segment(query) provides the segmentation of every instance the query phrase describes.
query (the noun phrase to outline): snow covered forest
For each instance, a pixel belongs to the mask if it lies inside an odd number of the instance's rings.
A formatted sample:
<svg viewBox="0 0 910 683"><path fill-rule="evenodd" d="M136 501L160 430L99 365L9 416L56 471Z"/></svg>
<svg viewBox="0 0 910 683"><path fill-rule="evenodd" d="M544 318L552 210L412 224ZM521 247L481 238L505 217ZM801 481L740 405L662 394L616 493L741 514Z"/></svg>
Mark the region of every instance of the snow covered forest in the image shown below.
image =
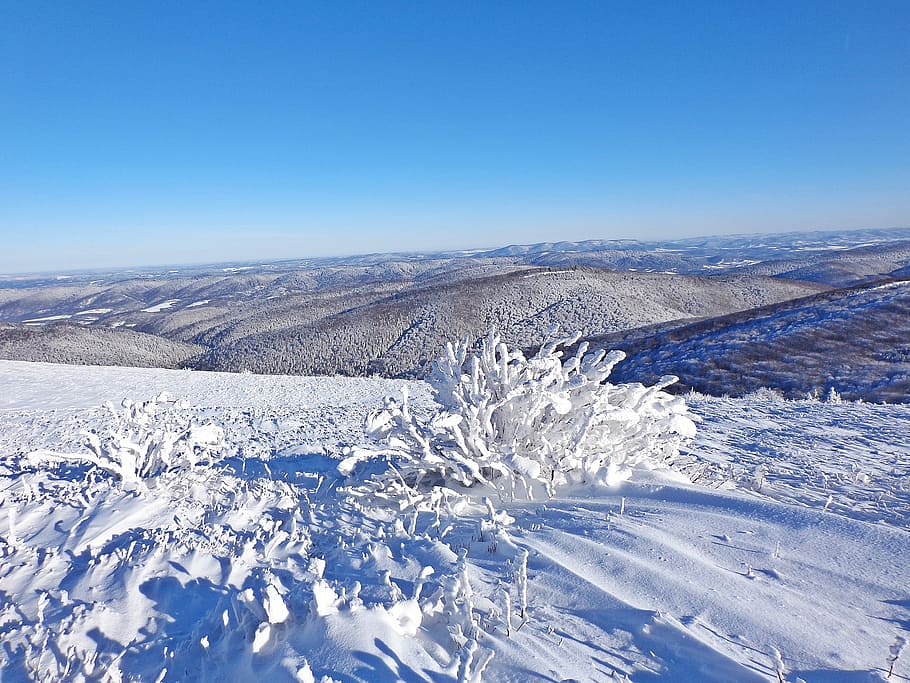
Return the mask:
<svg viewBox="0 0 910 683"><path fill-rule="evenodd" d="M910 231L894 230L745 236L655 243L617 242L550 243L485 251L430 254L380 254L358 257L131 271L6 277L0 283L0 358L22 360L269 373L426 378L432 361L447 341L467 337L475 341L495 327L508 344L530 351L539 345L551 324L581 332L585 340L626 350L630 376L674 374L681 378L678 389L739 396L764 386L795 396L835 388L854 399L900 401L906 394L903 369L908 320L903 289L883 290L882 285L904 282L910 270ZM827 357L850 358L830 368ZM711 347L711 354L679 350ZM862 346L868 336L877 343Z"/></svg>

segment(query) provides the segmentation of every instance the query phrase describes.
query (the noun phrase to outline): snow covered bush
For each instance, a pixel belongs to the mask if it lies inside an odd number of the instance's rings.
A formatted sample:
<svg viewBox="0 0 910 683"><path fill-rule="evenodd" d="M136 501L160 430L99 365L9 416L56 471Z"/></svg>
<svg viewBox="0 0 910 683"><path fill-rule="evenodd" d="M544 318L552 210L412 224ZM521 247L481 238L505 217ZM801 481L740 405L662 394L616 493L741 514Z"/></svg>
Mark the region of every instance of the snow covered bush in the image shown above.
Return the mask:
<svg viewBox="0 0 910 683"><path fill-rule="evenodd" d="M826 402L833 404L840 404L844 402L842 397L835 387L831 386L826 396Z"/></svg>
<svg viewBox="0 0 910 683"><path fill-rule="evenodd" d="M779 403L785 401L786 398L780 389L771 387L760 387L742 396L744 399L759 402L766 402Z"/></svg>
<svg viewBox="0 0 910 683"><path fill-rule="evenodd" d="M614 366L626 356L620 351L588 351L586 343L580 344L575 354L564 360L562 348L576 343L580 335L554 339L554 328L536 354L528 359L521 351L511 350L492 331L473 354L465 341L447 345L444 354L436 361L429 381L441 408L428 420L417 420L410 411L406 393L400 401L388 397L384 407L367 416L366 433L385 441L393 458L389 471L374 479L371 495L391 497L404 507L438 497L452 487L489 486L506 494L532 496L533 485L542 484L551 495L560 484L600 482L613 485L627 478L635 467L666 467L678 456L680 443L696 434L684 400L662 391L677 379L666 375L653 387L635 383L614 385L606 381Z"/></svg>
<svg viewBox="0 0 910 683"><path fill-rule="evenodd" d="M198 465L211 464L223 456L224 434L222 428L212 424L195 425L186 413L187 406L184 402L171 400L165 392L153 399L140 403L125 398L121 405L123 411L117 411L109 401L106 405L113 418L113 426L101 434L85 431L81 432L89 451L75 454L32 453L30 459L76 460L88 462L117 477L126 485L133 485L144 480L149 480L168 472L183 472L191 470Z"/></svg>

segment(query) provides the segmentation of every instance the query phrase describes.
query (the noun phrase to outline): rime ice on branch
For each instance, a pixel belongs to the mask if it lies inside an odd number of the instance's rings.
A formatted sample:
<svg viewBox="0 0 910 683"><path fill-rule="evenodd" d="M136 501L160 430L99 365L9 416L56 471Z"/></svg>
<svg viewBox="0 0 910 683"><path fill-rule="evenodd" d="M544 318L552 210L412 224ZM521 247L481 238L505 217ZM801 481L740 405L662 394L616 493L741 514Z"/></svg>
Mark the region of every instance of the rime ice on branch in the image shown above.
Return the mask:
<svg viewBox="0 0 910 683"><path fill-rule="evenodd" d="M547 340L534 357L526 358L521 351L510 350L493 331L472 354L466 341L447 345L444 355L436 361L429 380L440 408L429 420L417 420L410 411L406 393L401 400L386 398L385 407L368 415L366 432L387 442L392 460L388 471L372 479L371 494L394 499L401 506L431 503L454 488L484 485L512 495L532 495L534 484L543 485L551 495L558 486L569 483L605 483L612 486L628 478L635 467L668 467L678 455L680 444L694 436L696 430L683 398L662 391L677 379L667 375L652 387L636 383L614 385L606 381L613 367L626 356L620 351L588 351L586 342L579 345L575 354L564 360L562 348L576 344L580 335L553 339L556 329L551 329Z"/></svg>
<svg viewBox="0 0 910 683"><path fill-rule="evenodd" d="M81 461L90 463L118 479L127 487L152 484L155 478L166 473L177 474L188 472L200 465L210 465L224 456L224 430L219 426L212 424L195 425L186 413L186 402L172 400L165 392L150 400L138 403L124 398L121 411L117 411L109 401L106 405L114 420L114 427L105 433L81 432L89 451L72 454L65 454L37 451L29 454L29 460L37 465L47 461Z"/></svg>

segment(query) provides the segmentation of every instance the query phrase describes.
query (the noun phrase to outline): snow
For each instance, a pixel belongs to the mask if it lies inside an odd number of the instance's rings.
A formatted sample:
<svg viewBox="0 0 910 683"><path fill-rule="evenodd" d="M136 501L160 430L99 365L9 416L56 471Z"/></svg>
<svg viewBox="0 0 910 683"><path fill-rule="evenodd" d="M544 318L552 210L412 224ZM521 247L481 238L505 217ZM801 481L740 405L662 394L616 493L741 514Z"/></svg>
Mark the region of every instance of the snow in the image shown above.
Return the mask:
<svg viewBox="0 0 910 683"><path fill-rule="evenodd" d="M63 314L59 315L56 315L31 319L23 321L26 323L38 323L70 319L70 318L74 317L70 314Z"/></svg>
<svg viewBox="0 0 910 683"><path fill-rule="evenodd" d="M538 277L544 277L561 274L572 273L573 271L563 269L565 270L553 270L530 273L522 275L523 278L526 279Z"/></svg>
<svg viewBox="0 0 910 683"><path fill-rule="evenodd" d="M99 315L109 313L113 310L109 308L99 308L80 311L73 314L61 314L43 317L33 318L23 321L27 324L34 324L64 320L68 320L76 316Z"/></svg>
<svg viewBox="0 0 910 683"><path fill-rule="evenodd" d="M413 412L428 418L436 407L425 383L388 380L240 375L183 371L50 365L1 361L0 377L0 675L6 680L383 681L734 681L908 681L907 632L910 620L910 406L688 397L689 410L700 417L695 441L681 453L694 484L653 471L640 471L617 487L569 485L535 500L465 497L459 511L396 512L391 507L366 505L344 493L348 485L370 475L380 461L357 457L358 449L375 449L362 430L367 415L406 386ZM215 464L160 471L134 486L112 472L68 456L88 452L81 430L105 439L112 430L141 442L140 423L163 439L173 430L212 442L223 433L223 452ZM122 398L155 402L127 423ZM352 456L345 478L337 465Z"/></svg>
<svg viewBox="0 0 910 683"><path fill-rule="evenodd" d="M144 312L151 313L157 313L172 307L174 305L179 302L179 299L170 299L150 307L141 310Z"/></svg>
<svg viewBox="0 0 910 683"><path fill-rule="evenodd" d="M186 306L186 308L190 308L202 306L207 304L211 302L208 298L204 300L196 301L191 303Z"/></svg>
<svg viewBox="0 0 910 683"><path fill-rule="evenodd" d="M385 395L399 395L403 386L409 386L411 397L427 402L429 397L427 385L399 380L376 379L369 382L353 378L320 378L278 375L260 375L138 368L130 369L106 366L76 366L18 361L0 361L0 410L66 410L95 408L110 400L118 404L124 398L145 399L165 392L201 408L231 408L260 409L284 406L296 409L338 406L348 409L375 408ZM361 426L355 417L351 422L359 432Z"/></svg>
<svg viewBox="0 0 910 683"><path fill-rule="evenodd" d="M901 280L880 285L870 288L870 291L873 291L903 287L910 285L910 281L905 280Z"/></svg>
<svg viewBox="0 0 910 683"><path fill-rule="evenodd" d="M268 585L265 590L265 596L263 602L263 606L267 615L270 624L278 624L287 621L290 613L280 594L274 585Z"/></svg>
<svg viewBox="0 0 910 683"><path fill-rule="evenodd" d="M708 269L718 270L725 269L730 269L739 267L759 264L762 261L751 259L745 259L729 260L723 259L717 263L711 264L703 264L701 268Z"/></svg>

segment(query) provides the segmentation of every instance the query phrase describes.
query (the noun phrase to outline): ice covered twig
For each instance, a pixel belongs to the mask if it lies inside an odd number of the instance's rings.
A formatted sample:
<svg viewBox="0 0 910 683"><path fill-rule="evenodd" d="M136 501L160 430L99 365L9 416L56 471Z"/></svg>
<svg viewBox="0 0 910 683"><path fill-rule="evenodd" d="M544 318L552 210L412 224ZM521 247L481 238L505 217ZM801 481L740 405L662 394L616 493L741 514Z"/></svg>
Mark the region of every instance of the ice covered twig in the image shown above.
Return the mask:
<svg viewBox="0 0 910 683"><path fill-rule="evenodd" d="M899 635L891 646L889 646L889 668L887 676L890 679L893 673L893 670L896 663L901 656L908 643L907 639L903 636Z"/></svg>

